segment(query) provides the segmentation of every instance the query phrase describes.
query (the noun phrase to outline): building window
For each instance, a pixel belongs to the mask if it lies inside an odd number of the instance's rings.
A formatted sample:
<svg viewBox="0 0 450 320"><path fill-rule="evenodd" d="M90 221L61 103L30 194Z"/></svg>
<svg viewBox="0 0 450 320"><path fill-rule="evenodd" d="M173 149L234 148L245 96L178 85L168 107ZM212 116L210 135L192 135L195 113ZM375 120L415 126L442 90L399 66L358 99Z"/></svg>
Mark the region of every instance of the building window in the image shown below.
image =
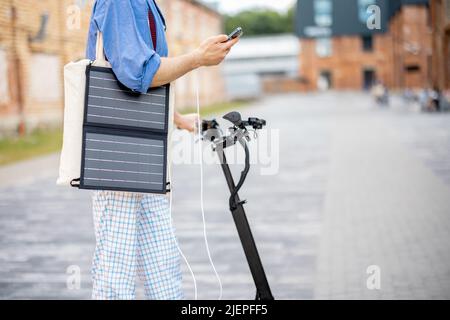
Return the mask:
<svg viewBox="0 0 450 320"><path fill-rule="evenodd" d="M31 55L30 66L30 94L32 98L41 101L51 102L58 101L61 97L62 82L61 81L61 64L60 57L52 54L35 53ZM44 74L45 76L45 81L41 81Z"/></svg>
<svg viewBox="0 0 450 320"><path fill-rule="evenodd" d="M0 82L0 104L8 102L9 98L8 77L8 67L6 51L0 49L0 79L2 79Z"/></svg>
<svg viewBox="0 0 450 320"><path fill-rule="evenodd" d="M368 52L372 52L373 50L373 36L371 35L365 35L367 36L362 36L362 45L363 51Z"/></svg>
<svg viewBox="0 0 450 320"><path fill-rule="evenodd" d="M445 4L446 14L447 22L450 22L450 0L446 0Z"/></svg>
<svg viewBox="0 0 450 320"><path fill-rule="evenodd" d="M174 1L172 5L172 10L171 14L173 14L173 19L171 25L173 33L175 36L176 40L182 40L183 38L183 11L181 5L178 1Z"/></svg>
<svg viewBox="0 0 450 320"><path fill-rule="evenodd" d="M321 70L317 82L317 86L320 91L323 91L328 90L333 88L333 81L332 72L328 70Z"/></svg>
<svg viewBox="0 0 450 320"><path fill-rule="evenodd" d="M370 13L367 12L368 7L376 4L376 0L358 0L358 15L360 22L366 24L368 19L369 19Z"/></svg>
<svg viewBox="0 0 450 320"><path fill-rule="evenodd" d="M407 65L406 67L405 65L405 70L409 73L420 72L420 66L418 65Z"/></svg>
<svg viewBox="0 0 450 320"><path fill-rule="evenodd" d="M329 27L331 26L333 21L332 14L332 1L330 0L315 0L314 3L314 17L316 25L323 27Z"/></svg>
<svg viewBox="0 0 450 320"><path fill-rule="evenodd" d="M331 38L320 38L316 39L316 54L320 57L328 57L332 55L332 42Z"/></svg>
<svg viewBox="0 0 450 320"><path fill-rule="evenodd" d="M363 71L363 88L364 90L368 90L375 84L376 78L376 73L374 69L372 68L364 68Z"/></svg>

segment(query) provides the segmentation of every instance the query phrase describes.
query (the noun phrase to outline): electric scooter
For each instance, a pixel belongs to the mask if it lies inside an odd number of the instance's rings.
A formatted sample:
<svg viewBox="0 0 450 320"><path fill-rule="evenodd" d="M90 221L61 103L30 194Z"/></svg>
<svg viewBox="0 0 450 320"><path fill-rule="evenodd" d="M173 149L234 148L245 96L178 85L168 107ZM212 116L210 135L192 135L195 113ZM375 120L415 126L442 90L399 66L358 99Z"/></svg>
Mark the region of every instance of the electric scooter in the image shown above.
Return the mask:
<svg viewBox="0 0 450 320"><path fill-rule="evenodd" d="M247 144L251 139L250 134L248 129L252 128L255 132L256 139L256 130L260 130L266 125L266 121L258 118L250 118L244 121L238 112L232 112L222 117L233 124L229 131L229 135L223 136L220 126L216 120L202 121L202 131L203 139L211 142L213 150L218 154L223 172L225 177L231 194L229 200L229 208L232 214L256 288L256 300L263 301L270 301L274 299L250 228L243 205L247 202L241 200L238 194L244 183L250 168L250 152ZM238 143L241 145L245 152L245 166L243 171L237 184L236 185L225 155L225 149Z"/></svg>

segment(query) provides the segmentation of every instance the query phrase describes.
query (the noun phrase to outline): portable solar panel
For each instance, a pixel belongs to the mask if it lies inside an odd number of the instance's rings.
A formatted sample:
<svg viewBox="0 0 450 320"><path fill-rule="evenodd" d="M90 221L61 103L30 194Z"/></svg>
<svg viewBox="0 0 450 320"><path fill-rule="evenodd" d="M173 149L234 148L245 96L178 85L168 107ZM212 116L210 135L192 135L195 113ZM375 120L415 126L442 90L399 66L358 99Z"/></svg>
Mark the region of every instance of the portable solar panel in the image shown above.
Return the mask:
<svg viewBox="0 0 450 320"><path fill-rule="evenodd" d="M79 188L86 189L108 190L151 193L167 193L167 151L169 108L169 85L150 89L144 94L138 94L125 87L119 82L110 68L89 66L86 71L87 80L86 85L85 112L83 130L82 162Z"/></svg>

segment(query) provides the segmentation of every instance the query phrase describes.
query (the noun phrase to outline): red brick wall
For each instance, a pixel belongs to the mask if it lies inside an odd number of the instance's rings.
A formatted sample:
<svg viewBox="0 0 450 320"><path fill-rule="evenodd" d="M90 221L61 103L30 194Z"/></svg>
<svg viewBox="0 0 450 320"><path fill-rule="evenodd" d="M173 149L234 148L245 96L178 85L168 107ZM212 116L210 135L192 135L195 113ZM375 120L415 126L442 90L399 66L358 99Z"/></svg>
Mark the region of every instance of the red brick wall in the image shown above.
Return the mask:
<svg viewBox="0 0 450 320"><path fill-rule="evenodd" d="M63 113L63 79L62 68L67 62L84 57L85 44L91 9L91 5L89 1L79 10L79 27L67 28L68 9L73 5L74 0L13 0L0 2L0 27L2 31L0 35L0 48L6 55L6 61L0 61L9 69L9 78L0 80L7 82L8 97L0 102L0 116L1 120L0 131L15 131L21 121L29 129L42 125L60 125ZM46 89L58 91L56 93L42 92L42 98L29 88L41 80L44 88L50 72L58 86ZM34 42L29 39L38 34L41 24L41 16L47 12L49 16L46 36L43 41ZM41 68L32 64L33 58L36 54L49 56L54 63L50 69ZM44 69L40 74L33 73L37 69Z"/></svg>
<svg viewBox="0 0 450 320"><path fill-rule="evenodd" d="M303 82L301 78L294 79L283 77L271 77L263 79L263 91L266 93L283 93L298 92L302 92L307 91L307 87L305 82Z"/></svg>
<svg viewBox="0 0 450 320"><path fill-rule="evenodd" d="M93 1L57 0L18 0L0 1L0 57L7 57L0 63L8 70L7 77L0 79L6 86L7 95L0 97L0 133L16 131L21 120L29 130L42 125L61 126L63 114L63 66L70 61L84 58L88 30ZM172 56L185 53L195 48L207 36L222 33L222 20L219 14L191 0L158 0L165 14L168 25L168 33L169 51ZM200 71L200 92L203 105L224 100L224 84L220 67L218 67ZM46 83L50 87L49 75L44 72L39 73L32 71L46 68L33 68L32 62L35 54L50 55L50 60L58 65L46 70L59 73L59 85L52 90L57 90L58 94L48 95L50 88L42 90L42 97L37 97L30 92L30 84L45 88ZM192 74L177 83L177 109L194 105L195 83ZM46 40L39 42L30 42L28 38L37 34L40 27L41 17L46 11L49 15ZM69 19L73 17L74 2L84 4L80 9L79 27L71 28L67 23L78 21ZM15 8L16 16L15 21L11 8ZM39 83L41 77L43 84Z"/></svg>
<svg viewBox="0 0 450 320"><path fill-rule="evenodd" d="M389 33L373 35L373 51L369 52L363 51L362 40L360 36L344 36L332 38L332 56L323 58L316 55L316 41L312 39L301 39L300 76L306 80L308 90L317 90L317 80L322 70L329 70L332 74L333 88L338 90L359 89L363 88L363 69L372 69L376 70L376 78L391 88L422 87L428 84L430 76L429 64L431 52L430 31L428 20L428 9L422 6L405 6L390 22ZM419 66L420 71L411 73L405 71L406 66ZM404 47L416 49L413 53L406 51Z"/></svg>
<svg viewBox="0 0 450 320"><path fill-rule="evenodd" d="M190 52L199 46L202 41L209 37L223 33L223 23L222 18L217 12L210 10L199 4L190 0L167 0L159 2L166 16L166 20L169 25L167 30L167 34L169 46L169 55L176 56ZM201 105L207 105L220 102L226 99L225 94L225 85L222 73L222 69L219 65L218 67L200 68L198 72ZM176 95L177 107L181 109L195 106L196 102L196 95L195 91L197 83L195 74L191 73L176 81Z"/></svg>
<svg viewBox="0 0 450 320"><path fill-rule="evenodd" d="M450 1L446 0L431 0L431 15L433 35L432 38L433 49L432 68L432 82L433 86L438 88L441 90L450 90L450 15Z"/></svg>
<svg viewBox="0 0 450 320"><path fill-rule="evenodd" d="M394 88L401 88L407 87L409 88L430 86L431 77L430 68L431 56L432 52L431 45L431 27L429 18L429 9L423 6L411 6L403 6L400 13L395 16L391 23L391 30L395 54L394 59L394 67L396 72L394 74ZM420 66L420 72L411 72L405 71L405 67Z"/></svg>
<svg viewBox="0 0 450 320"><path fill-rule="evenodd" d="M321 71L330 71L332 75L333 88L338 90L355 89L361 89L363 86L363 68L372 68L376 70L378 78L390 86L393 82L388 67L392 62L391 50L392 50L391 42L388 36L384 35L378 35L374 37L374 48L373 52L364 52L362 49L362 39L358 36L352 36L334 37L332 40L332 48L333 52L330 57L321 58L316 55L316 41L312 39L305 40L301 40L300 71L301 76L307 81L309 90L315 90L317 87L317 82Z"/></svg>

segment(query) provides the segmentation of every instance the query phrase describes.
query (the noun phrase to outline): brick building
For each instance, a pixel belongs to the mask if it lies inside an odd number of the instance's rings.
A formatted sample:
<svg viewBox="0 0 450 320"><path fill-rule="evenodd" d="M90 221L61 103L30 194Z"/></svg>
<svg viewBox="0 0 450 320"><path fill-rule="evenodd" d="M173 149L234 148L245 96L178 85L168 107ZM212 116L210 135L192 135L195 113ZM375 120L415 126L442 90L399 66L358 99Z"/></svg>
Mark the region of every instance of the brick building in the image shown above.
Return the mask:
<svg viewBox="0 0 450 320"><path fill-rule="evenodd" d="M433 44L433 57L432 61L433 65L432 72L432 79L433 87L437 88L441 91L447 91L447 96L450 89L450 0L431 0L431 16L433 32L432 42ZM450 97L448 97L448 98L450 102Z"/></svg>
<svg viewBox="0 0 450 320"><path fill-rule="evenodd" d="M0 133L13 132L20 128L30 130L39 126L61 126L63 113L63 67L67 62L84 58L87 35L93 0L0 0ZM196 0L159 0L158 3L164 13L168 25L167 32L170 55L178 55L194 49L204 38L222 32L222 19L218 12ZM200 93L203 105L224 100L224 83L220 68L216 68L200 70ZM195 85L192 75L177 81L177 109L194 105Z"/></svg>
<svg viewBox="0 0 450 320"><path fill-rule="evenodd" d="M208 37L223 33L223 21L221 16L217 11L197 0L162 0L158 2L165 16L167 23L167 37L169 45L169 56L176 56L187 53L197 48L200 43ZM208 105L226 100L225 89L225 82L222 72L222 66L216 67L201 68L197 71L199 82L201 105ZM178 108L182 108L195 106L196 74L190 73L176 82L176 103Z"/></svg>
<svg viewBox="0 0 450 320"><path fill-rule="evenodd" d="M382 82L390 88L422 88L431 84L431 29L428 4L426 0L299 0L297 7L297 24L296 29L301 42L300 65L300 75L307 90L314 90L318 88L351 89L369 88L377 80ZM368 10L370 5L376 5L373 10Z"/></svg>

